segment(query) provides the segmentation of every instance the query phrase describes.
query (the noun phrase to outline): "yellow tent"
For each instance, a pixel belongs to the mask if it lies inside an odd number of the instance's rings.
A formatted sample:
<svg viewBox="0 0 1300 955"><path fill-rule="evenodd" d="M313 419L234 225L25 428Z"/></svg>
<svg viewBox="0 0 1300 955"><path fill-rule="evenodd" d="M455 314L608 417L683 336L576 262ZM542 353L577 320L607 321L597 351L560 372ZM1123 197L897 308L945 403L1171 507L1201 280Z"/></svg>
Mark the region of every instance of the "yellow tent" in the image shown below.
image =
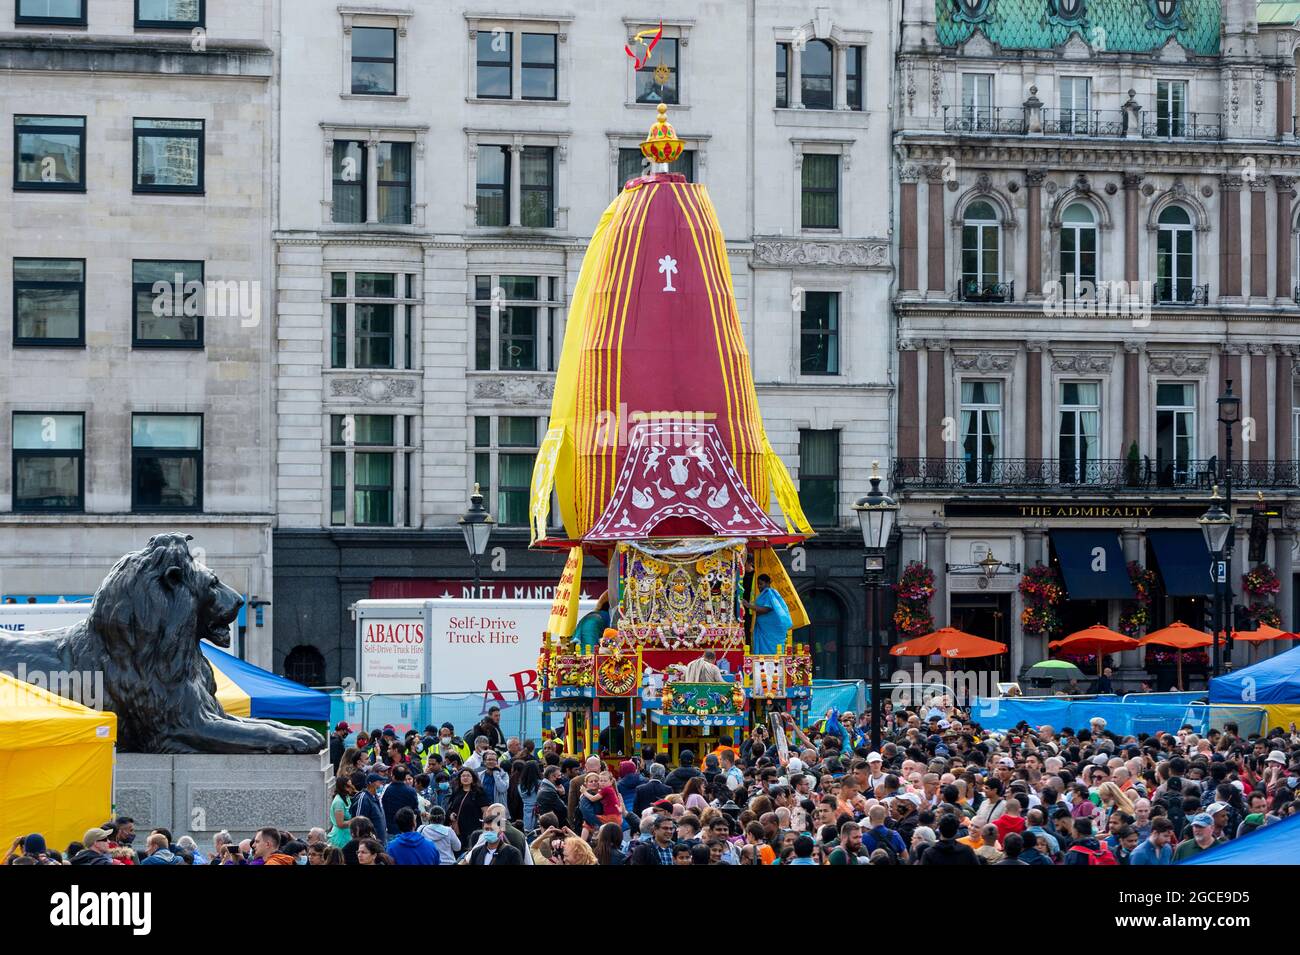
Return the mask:
<svg viewBox="0 0 1300 955"><path fill-rule="evenodd" d="M6 852L16 837L34 833L43 834L49 847L62 851L71 841L80 841L85 831L106 821L112 816L114 753L117 724L116 714L94 710L0 671L0 844Z"/></svg>

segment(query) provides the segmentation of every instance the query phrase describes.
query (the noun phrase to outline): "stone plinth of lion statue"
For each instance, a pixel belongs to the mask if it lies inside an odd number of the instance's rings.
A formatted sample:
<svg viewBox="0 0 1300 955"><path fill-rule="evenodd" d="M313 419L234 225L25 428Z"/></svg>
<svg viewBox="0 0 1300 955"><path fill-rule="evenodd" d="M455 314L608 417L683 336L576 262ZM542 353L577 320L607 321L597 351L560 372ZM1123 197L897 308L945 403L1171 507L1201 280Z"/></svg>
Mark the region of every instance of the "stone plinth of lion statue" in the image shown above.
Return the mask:
<svg viewBox="0 0 1300 955"><path fill-rule="evenodd" d="M215 698L216 687L212 669L199 648L203 638L221 647L230 646L231 628L244 601L190 554L187 535L165 534L152 537L142 550L127 554L116 563L95 594L88 619L70 627L17 636L0 633L0 669L14 673L24 665L27 673L103 673L104 708L117 714L119 751L156 754L237 753L308 754L319 752L325 745L321 735L309 728L228 715Z"/></svg>

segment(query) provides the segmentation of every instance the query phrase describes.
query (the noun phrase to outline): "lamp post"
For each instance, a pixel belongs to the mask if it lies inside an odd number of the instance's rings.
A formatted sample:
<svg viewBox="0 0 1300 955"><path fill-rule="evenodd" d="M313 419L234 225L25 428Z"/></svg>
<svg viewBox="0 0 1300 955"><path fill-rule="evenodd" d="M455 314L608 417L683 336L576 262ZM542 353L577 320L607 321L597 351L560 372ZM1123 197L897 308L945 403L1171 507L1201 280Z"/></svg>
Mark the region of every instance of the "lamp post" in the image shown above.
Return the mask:
<svg viewBox="0 0 1300 955"><path fill-rule="evenodd" d="M864 584L868 598L867 613L871 644L871 747L878 752L881 744L881 715L879 660L880 638L879 616L880 591L884 580L886 551L899 507L895 500L880 490L879 461L872 461L871 491L854 504L862 532L865 553L864 568Z"/></svg>
<svg viewBox="0 0 1300 955"><path fill-rule="evenodd" d="M1217 485L1215 486L1210 501L1210 508L1198 519L1207 547L1214 556L1216 561L1224 560L1225 549L1232 529L1232 517L1221 508ZM1216 572L1214 582L1214 597L1215 601L1212 651L1213 655L1212 676L1219 676L1221 661L1221 645L1218 634L1223 631L1225 612L1224 590Z"/></svg>
<svg viewBox="0 0 1300 955"><path fill-rule="evenodd" d="M1218 421L1224 426L1225 442L1225 453L1223 485L1225 490L1224 509L1228 518L1229 526L1222 559L1226 560L1230 569L1235 541L1235 519L1233 509L1233 431L1239 422L1241 414L1241 397L1233 393L1233 380L1227 379L1224 393L1217 399ZM1232 626L1234 617L1233 610L1233 591L1230 570L1221 586L1222 614L1230 660Z"/></svg>
<svg viewBox="0 0 1300 955"><path fill-rule="evenodd" d="M481 597L480 571L480 561L487 547L495 522L484 506L479 484L475 482L470 499L470 507L458 521L462 531L474 568L474 592L475 598Z"/></svg>

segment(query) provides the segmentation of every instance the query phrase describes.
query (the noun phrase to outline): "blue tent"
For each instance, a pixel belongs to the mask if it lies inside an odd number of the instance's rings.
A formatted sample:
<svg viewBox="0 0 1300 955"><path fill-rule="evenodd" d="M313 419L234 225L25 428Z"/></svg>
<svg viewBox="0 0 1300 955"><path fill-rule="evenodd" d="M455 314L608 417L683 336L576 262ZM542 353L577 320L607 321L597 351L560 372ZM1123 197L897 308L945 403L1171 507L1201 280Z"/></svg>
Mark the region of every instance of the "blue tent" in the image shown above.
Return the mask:
<svg viewBox="0 0 1300 955"><path fill-rule="evenodd" d="M1300 646L1234 672L1211 680L1209 690L1211 703L1233 703L1248 702L1260 705L1300 704Z"/></svg>
<svg viewBox="0 0 1300 955"><path fill-rule="evenodd" d="M1300 814L1274 824L1263 827L1245 836L1210 850L1178 864L1188 865L1293 865L1300 854Z"/></svg>
<svg viewBox="0 0 1300 955"><path fill-rule="evenodd" d="M330 699L328 695L262 669L203 641L200 646L205 657L214 669L218 687L218 698L229 713L259 718L318 723L326 723L330 716ZM246 711L241 697L247 697L248 702Z"/></svg>

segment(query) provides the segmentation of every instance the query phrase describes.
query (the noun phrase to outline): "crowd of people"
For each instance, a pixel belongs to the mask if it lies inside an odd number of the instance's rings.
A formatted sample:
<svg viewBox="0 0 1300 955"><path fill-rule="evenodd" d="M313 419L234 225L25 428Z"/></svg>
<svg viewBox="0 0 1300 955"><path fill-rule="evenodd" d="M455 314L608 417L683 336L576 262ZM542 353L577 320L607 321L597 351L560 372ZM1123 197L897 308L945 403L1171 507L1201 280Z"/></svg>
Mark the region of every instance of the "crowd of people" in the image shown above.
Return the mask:
<svg viewBox="0 0 1300 955"><path fill-rule="evenodd" d="M1008 733L986 732L945 697L909 710L884 702L880 750L870 749L868 718L832 711L805 732L787 717L779 741L760 725L738 745L724 734L701 751L612 753L582 759L566 754L555 737L535 743L504 736L496 708L462 737L450 723L400 734L391 726L356 735L341 722L330 736L331 761L337 771L328 821L304 834L266 827L244 841L218 832L208 852L190 837L155 828L139 847L131 818L112 819L60 852L35 833L14 841L5 864L311 865L1171 865L1300 811L1300 732L1275 729L1266 737L1242 738L1231 723L1200 737L1187 726L1174 733L1120 737L1099 717L1084 727L1020 726ZM601 742L622 749L631 736L612 726Z"/></svg>

